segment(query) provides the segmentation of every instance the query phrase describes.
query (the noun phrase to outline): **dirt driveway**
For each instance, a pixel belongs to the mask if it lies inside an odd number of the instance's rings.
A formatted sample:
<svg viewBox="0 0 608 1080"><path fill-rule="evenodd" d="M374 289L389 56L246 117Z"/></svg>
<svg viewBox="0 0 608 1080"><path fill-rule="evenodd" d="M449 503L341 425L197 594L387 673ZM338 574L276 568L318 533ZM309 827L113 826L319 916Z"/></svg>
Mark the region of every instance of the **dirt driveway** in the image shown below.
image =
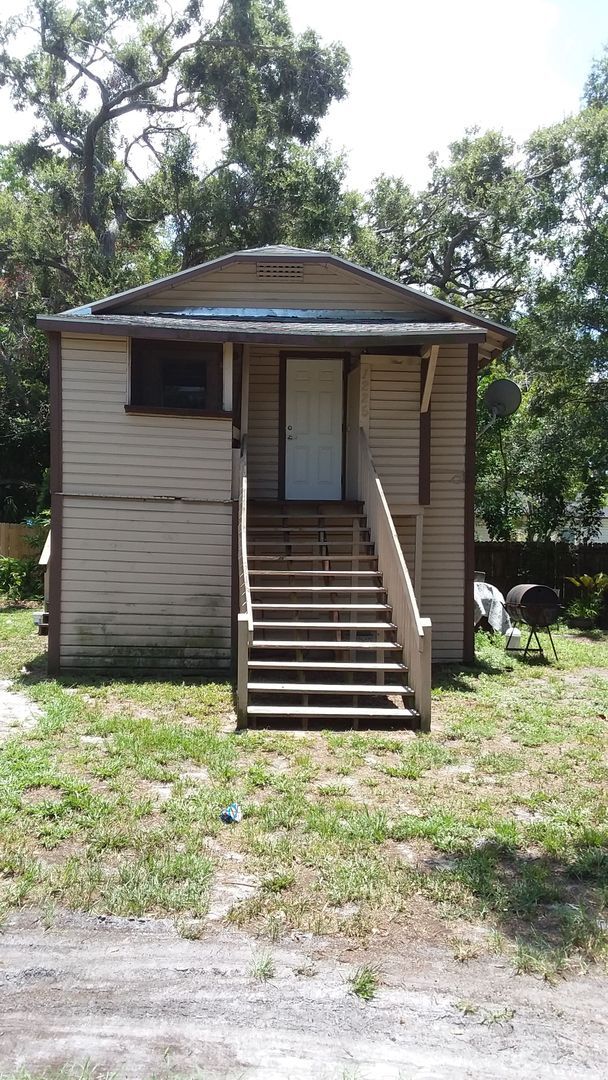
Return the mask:
<svg viewBox="0 0 608 1080"><path fill-rule="evenodd" d="M66 1065L87 1065L131 1078L181 1076L334 1080L386 1080L453 1077L498 1078L565 1078L605 1076L608 1041L608 981L598 975L574 978L553 986L527 976L515 976L509 963L487 958L460 964L442 950L406 945L383 956L382 941L372 950L300 934L281 944L267 946L274 963L274 977L262 983L251 977L260 942L240 931L211 926L200 940L181 939L169 922L66 914L55 916L50 928L40 914L22 911L9 917L0 940L0 1071L5 1075L24 1068L34 1075ZM376 998L366 1004L349 992L348 977L359 964L373 962L380 966L383 978Z"/></svg>

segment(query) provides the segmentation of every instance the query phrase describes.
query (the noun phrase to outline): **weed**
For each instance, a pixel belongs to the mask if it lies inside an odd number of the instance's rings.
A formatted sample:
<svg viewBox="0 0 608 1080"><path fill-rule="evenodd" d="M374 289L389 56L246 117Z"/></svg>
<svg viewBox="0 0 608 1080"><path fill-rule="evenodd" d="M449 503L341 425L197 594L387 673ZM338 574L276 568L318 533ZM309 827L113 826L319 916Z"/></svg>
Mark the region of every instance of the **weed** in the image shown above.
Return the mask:
<svg viewBox="0 0 608 1080"><path fill-rule="evenodd" d="M461 1000L455 1003L455 1008L465 1016L471 1016L479 1014L479 1006L468 1000Z"/></svg>
<svg viewBox="0 0 608 1080"><path fill-rule="evenodd" d="M293 885L295 878L293 871L283 871L275 874L263 880L262 887L266 892L273 893L278 893L289 888Z"/></svg>
<svg viewBox="0 0 608 1080"><path fill-rule="evenodd" d="M479 955L479 948L469 941L458 939L453 939L451 944L454 959L459 962L464 963L477 958Z"/></svg>
<svg viewBox="0 0 608 1080"><path fill-rule="evenodd" d="M189 940L199 940L204 936L205 930L205 924L203 920L191 919L181 919L176 921L176 929L180 937Z"/></svg>
<svg viewBox="0 0 608 1080"><path fill-rule="evenodd" d="M505 1007L503 1010L491 1011L486 1012L481 1022L487 1026L491 1026L495 1024L500 1024L509 1023L516 1015L515 1010L511 1008Z"/></svg>
<svg viewBox="0 0 608 1080"><path fill-rule="evenodd" d="M264 952L254 957L250 970L250 977L254 980L263 982L273 978L275 974L275 965L272 956L268 952Z"/></svg>
<svg viewBox="0 0 608 1080"><path fill-rule="evenodd" d="M366 1002L370 1001L375 997L379 983L379 972L377 968L368 965L364 965L360 967L350 976L348 981L352 992Z"/></svg>

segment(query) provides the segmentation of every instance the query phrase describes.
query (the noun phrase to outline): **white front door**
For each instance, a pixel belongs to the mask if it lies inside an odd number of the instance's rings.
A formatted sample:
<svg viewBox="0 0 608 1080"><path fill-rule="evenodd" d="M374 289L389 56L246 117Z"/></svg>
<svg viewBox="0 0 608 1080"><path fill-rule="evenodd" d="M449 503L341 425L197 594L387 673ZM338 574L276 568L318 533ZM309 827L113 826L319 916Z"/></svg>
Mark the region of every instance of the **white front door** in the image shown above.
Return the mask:
<svg viewBox="0 0 608 1080"><path fill-rule="evenodd" d="M285 498L293 500L339 500L342 496L342 474L343 412L342 405L343 383L343 365L340 359L306 359L286 358L286 415Z"/></svg>

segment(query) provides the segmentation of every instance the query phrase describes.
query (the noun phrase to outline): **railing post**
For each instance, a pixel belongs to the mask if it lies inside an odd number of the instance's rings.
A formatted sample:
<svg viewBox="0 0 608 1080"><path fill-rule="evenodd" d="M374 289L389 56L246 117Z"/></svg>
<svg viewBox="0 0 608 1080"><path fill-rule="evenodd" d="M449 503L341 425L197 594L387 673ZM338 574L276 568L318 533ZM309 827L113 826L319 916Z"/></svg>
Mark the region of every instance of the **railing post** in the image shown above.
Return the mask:
<svg viewBox="0 0 608 1080"><path fill-rule="evenodd" d="M422 529L417 526L417 540L415 580L418 596L414 590L402 548L381 482L374 465L365 432L360 429L360 444L359 497L364 503L371 535L376 547L378 564L393 610L393 619L403 646L404 658L410 672L410 680L414 693L415 705L420 717L420 730L429 732L431 725L431 619L420 617L418 602L421 584Z"/></svg>
<svg viewBox="0 0 608 1080"><path fill-rule="evenodd" d="M420 618L423 629L423 635L420 639L418 676L415 691L416 706L420 715L420 726L422 731L427 732L431 731L431 698L432 676L432 624L429 618Z"/></svg>
<svg viewBox="0 0 608 1080"><path fill-rule="evenodd" d="M248 617L247 613L239 613L237 617L237 728L243 728L247 726L247 715L248 693L247 689L248 675L249 642Z"/></svg>

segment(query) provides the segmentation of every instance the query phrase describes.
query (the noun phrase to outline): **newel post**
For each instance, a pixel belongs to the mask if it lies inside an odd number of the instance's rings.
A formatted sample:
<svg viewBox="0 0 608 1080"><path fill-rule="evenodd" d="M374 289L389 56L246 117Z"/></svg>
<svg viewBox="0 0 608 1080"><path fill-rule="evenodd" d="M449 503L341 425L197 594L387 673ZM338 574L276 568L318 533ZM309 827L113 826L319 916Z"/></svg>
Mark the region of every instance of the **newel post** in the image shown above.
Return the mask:
<svg viewBox="0 0 608 1080"><path fill-rule="evenodd" d="M421 623L423 630L423 635L419 640L420 644L419 667L417 684L415 688L416 698L416 705L420 715L420 729L428 733L431 729L431 696L432 674L432 624L430 618L421 618Z"/></svg>
<svg viewBox="0 0 608 1080"><path fill-rule="evenodd" d="M248 674L249 642L249 636L248 617L247 613L239 613L237 617L237 728L243 728L247 726L247 712L248 694L247 690Z"/></svg>

